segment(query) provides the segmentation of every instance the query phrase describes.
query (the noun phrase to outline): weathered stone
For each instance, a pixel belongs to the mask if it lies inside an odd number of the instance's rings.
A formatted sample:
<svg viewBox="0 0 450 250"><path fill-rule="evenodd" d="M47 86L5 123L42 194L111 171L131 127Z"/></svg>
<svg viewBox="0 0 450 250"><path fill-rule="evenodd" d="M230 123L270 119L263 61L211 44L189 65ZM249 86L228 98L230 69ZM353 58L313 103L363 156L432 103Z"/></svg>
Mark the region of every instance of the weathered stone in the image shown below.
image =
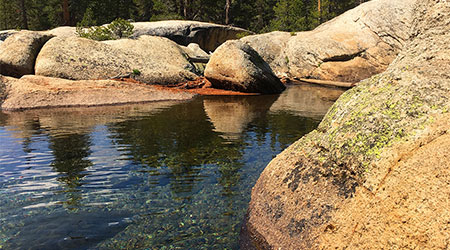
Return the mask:
<svg viewBox="0 0 450 250"><path fill-rule="evenodd" d="M41 48L52 36L42 32L22 31L7 38L0 46L0 74L11 76L19 77L26 74L33 74L36 58Z"/></svg>
<svg viewBox="0 0 450 250"><path fill-rule="evenodd" d="M201 49L199 45L195 43L191 43L186 47L192 51L192 55L196 57L209 57L209 54L205 52L205 51Z"/></svg>
<svg viewBox="0 0 450 250"><path fill-rule="evenodd" d="M9 83L9 89L7 97L0 107L5 110L16 110L42 108L67 107L110 105L147 102L160 101L179 101L191 99L194 95L186 92L177 92L166 90L156 89L150 85L124 82L112 80L87 80L75 81L63 79L32 75L28 75Z"/></svg>
<svg viewBox="0 0 450 250"><path fill-rule="evenodd" d="M57 37L76 37L77 35L76 31L76 27L65 26L61 26L47 31L47 33Z"/></svg>
<svg viewBox="0 0 450 250"><path fill-rule="evenodd" d="M4 31L0 31L0 41L4 41L10 36L20 31L14 30L2 30Z"/></svg>
<svg viewBox="0 0 450 250"><path fill-rule="evenodd" d="M169 84L173 84L196 78L195 74L191 72L195 69L189 62L181 48L173 42L165 38L147 36L143 36L138 39L124 39L105 42L101 42L80 38L73 37L63 38L57 37L50 40L42 49L37 59L36 66L36 74L46 76L77 80L100 79L107 79L120 76L124 76L136 73L136 79L146 83Z"/></svg>
<svg viewBox="0 0 450 250"><path fill-rule="evenodd" d="M248 43L267 61L278 76L288 76L292 78L310 78L348 82L357 82L373 75L384 71L397 55L410 35L412 19L411 12L416 0L401 0L397 1L383 0L374 0L365 3L318 27L312 31L292 33L276 32L254 36L244 37L242 40Z"/></svg>
<svg viewBox="0 0 450 250"><path fill-rule="evenodd" d="M10 89L11 83L17 80L16 78L8 77L0 75L0 108L1 106L8 96Z"/></svg>
<svg viewBox="0 0 450 250"><path fill-rule="evenodd" d="M281 65L276 65L279 63L275 59L279 57L282 53L285 47L287 42L292 38L293 34L286 32L275 31L269 33L247 36L241 39L244 43L245 42L250 45L271 67L274 72L279 76L283 75L283 72L279 72Z"/></svg>
<svg viewBox="0 0 450 250"><path fill-rule="evenodd" d="M263 172L253 189L246 223L243 232L249 233L245 238L265 249L429 249L446 249L448 245L448 231L450 192L448 188L450 156L450 111L450 25L450 4L444 1L424 0L413 6L415 32L395 61L391 64L386 72L361 82L359 86L345 92L328 112L318 129L296 142L271 162ZM245 249L252 249L251 243L243 242Z"/></svg>
<svg viewBox="0 0 450 250"><path fill-rule="evenodd" d="M132 23L134 26L134 33L133 37L138 37L144 35L160 36L168 38L178 44L186 46L191 43L197 43L204 50L208 52L213 51L224 42L228 40L237 38L238 34L247 33L252 33L244 29L234 27L202 22L192 21L170 20L169 21L147 22L138 22Z"/></svg>
<svg viewBox="0 0 450 250"><path fill-rule="evenodd" d="M286 88L274 74L268 64L247 44L238 40L226 41L223 45L222 45L212 54L211 58L206 67L205 72L205 76L212 84L215 88L238 91L269 94L276 93L280 93Z"/></svg>

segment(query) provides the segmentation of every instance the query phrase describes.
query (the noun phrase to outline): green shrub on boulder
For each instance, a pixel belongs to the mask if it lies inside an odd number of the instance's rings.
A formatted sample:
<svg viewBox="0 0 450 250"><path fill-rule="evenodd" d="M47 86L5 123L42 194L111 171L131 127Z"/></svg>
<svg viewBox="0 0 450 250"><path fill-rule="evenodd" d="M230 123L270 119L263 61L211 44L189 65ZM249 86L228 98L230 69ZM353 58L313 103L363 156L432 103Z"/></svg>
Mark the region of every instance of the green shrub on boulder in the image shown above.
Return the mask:
<svg viewBox="0 0 450 250"><path fill-rule="evenodd" d="M134 26L130 22L120 18L118 18L109 24L105 26L94 26L88 28L81 24L77 25L77 34L81 37L99 41L111 40L115 40L123 38L127 38L131 36L134 30Z"/></svg>

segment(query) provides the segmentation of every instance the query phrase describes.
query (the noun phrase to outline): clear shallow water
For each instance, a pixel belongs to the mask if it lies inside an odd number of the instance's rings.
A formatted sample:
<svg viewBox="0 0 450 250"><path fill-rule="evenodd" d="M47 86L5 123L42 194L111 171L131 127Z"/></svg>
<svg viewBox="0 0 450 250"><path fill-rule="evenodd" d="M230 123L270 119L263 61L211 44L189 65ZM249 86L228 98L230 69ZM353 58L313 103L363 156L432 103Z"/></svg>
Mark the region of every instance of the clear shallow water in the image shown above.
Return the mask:
<svg viewBox="0 0 450 250"><path fill-rule="evenodd" d="M331 104L343 92L309 85L293 85L280 96L214 97L199 98L186 103L155 103L104 108L38 110L14 113L0 113L0 249L229 249L237 249L240 227L250 199L251 188L268 162L298 138L314 129Z"/></svg>

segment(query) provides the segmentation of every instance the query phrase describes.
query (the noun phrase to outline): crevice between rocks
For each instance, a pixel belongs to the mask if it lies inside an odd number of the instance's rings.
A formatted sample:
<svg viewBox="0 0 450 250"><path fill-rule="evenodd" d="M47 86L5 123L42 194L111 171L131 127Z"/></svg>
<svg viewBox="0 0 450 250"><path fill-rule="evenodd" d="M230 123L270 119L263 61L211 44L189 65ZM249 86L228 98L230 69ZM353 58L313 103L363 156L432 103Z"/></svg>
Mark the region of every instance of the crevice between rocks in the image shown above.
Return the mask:
<svg viewBox="0 0 450 250"><path fill-rule="evenodd" d="M361 57L366 51L366 49L363 50L353 54L350 54L338 55L327 58L322 59L323 64L324 63L329 62L342 62L349 61L357 57Z"/></svg>

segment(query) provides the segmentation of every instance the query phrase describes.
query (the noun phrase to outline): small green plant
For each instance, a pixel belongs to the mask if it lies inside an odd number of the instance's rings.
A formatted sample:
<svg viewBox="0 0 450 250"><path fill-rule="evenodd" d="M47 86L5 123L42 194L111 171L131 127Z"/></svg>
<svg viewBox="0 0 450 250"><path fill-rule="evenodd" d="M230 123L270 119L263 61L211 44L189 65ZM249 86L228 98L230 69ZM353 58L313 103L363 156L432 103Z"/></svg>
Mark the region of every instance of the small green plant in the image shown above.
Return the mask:
<svg viewBox="0 0 450 250"><path fill-rule="evenodd" d="M251 35L251 33L249 32L244 31L246 32L241 32L236 34L236 38L239 39L240 39L247 36Z"/></svg>
<svg viewBox="0 0 450 250"><path fill-rule="evenodd" d="M141 74L140 70L136 69L133 69L132 74L134 76L140 76Z"/></svg>
<svg viewBox="0 0 450 250"><path fill-rule="evenodd" d="M99 41L111 40L115 40L123 38L128 38L133 34L134 26L129 22L123 19L119 18L109 24L105 26L100 26L86 27L82 22L78 24L76 30L77 34L81 37Z"/></svg>
<svg viewBox="0 0 450 250"><path fill-rule="evenodd" d="M292 31L290 33L291 36L296 36L298 34L296 32Z"/></svg>

